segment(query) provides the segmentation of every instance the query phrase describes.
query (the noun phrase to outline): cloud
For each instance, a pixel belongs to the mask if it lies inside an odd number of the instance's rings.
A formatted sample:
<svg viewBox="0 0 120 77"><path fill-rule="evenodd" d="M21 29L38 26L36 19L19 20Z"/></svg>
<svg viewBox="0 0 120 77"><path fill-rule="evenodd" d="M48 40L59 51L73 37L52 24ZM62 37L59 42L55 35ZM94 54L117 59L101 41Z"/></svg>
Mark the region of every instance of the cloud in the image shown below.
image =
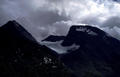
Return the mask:
<svg viewBox="0 0 120 77"><path fill-rule="evenodd" d="M67 33L69 29L69 27L73 24L85 24L96 25L113 36L119 39L120 39L119 33L120 27L120 6L119 2L120 0L28 0L1 0L0 3L0 25L4 24L5 23L9 20L16 20L20 23L31 33L32 33L35 38L39 41L44 38L50 34L63 35Z"/></svg>
<svg viewBox="0 0 120 77"><path fill-rule="evenodd" d="M116 27L114 26L120 27L120 17L118 16L114 16L112 17L111 17L105 21L104 22L102 25L103 27L107 27L111 28Z"/></svg>

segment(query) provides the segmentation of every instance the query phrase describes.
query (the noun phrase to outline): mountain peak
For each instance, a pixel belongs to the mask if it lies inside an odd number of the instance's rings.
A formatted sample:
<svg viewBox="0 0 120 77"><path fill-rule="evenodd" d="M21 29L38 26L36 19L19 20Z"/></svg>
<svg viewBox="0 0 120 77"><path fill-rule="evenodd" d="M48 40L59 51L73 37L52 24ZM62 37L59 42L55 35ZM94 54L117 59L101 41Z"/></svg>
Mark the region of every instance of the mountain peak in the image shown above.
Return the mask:
<svg viewBox="0 0 120 77"><path fill-rule="evenodd" d="M100 29L92 26L86 25L73 25L70 29L68 33L66 38L65 39L62 44L64 46L69 46L73 44L74 43L82 43L84 39L85 40L86 39L87 41L87 38L95 38L100 37L98 38L103 38L108 34L106 33ZM77 40L80 39L82 40Z"/></svg>
<svg viewBox="0 0 120 77"><path fill-rule="evenodd" d="M36 42L36 41L32 35L25 29L24 28L24 27L20 25L17 21L13 20L14 21L9 21L4 25L1 27L0 28L1 32L2 32L6 33L10 35L10 34L14 36L15 37L23 39L28 39L32 41Z"/></svg>
<svg viewBox="0 0 120 77"><path fill-rule="evenodd" d="M10 21L9 21L4 25L2 26L7 26L7 27L9 26L14 27L12 26L16 27L14 26L18 27L21 26L22 27L17 21L13 20Z"/></svg>

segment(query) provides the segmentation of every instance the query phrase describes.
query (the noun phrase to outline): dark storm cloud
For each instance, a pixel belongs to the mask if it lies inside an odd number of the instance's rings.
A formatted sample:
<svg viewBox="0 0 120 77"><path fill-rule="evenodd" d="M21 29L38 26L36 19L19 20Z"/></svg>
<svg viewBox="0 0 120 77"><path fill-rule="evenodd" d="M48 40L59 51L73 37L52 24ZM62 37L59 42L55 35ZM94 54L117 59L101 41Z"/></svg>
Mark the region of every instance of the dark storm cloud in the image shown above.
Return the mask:
<svg viewBox="0 0 120 77"><path fill-rule="evenodd" d="M120 0L114 0L112 1L119 2L120 2Z"/></svg>
<svg viewBox="0 0 120 77"><path fill-rule="evenodd" d="M114 16L112 17L111 17L105 21L104 22L102 25L102 27L107 27L111 28L115 27L115 26L120 28L120 17L118 16Z"/></svg>
<svg viewBox="0 0 120 77"><path fill-rule="evenodd" d="M7 13L6 15L6 11L5 13L3 9L0 9L0 25L2 25L7 22L5 21L10 19L10 17L8 15L6 18Z"/></svg>
<svg viewBox="0 0 120 77"><path fill-rule="evenodd" d="M56 2L50 2L46 0L29 0L29 3L28 0L1 0L0 3L0 25L4 24L9 20L16 20L22 24L28 31L32 33L35 38L39 41L46 36L51 33L51 35L53 31L56 31L57 27L53 28L51 28L53 24L53 27L56 22L57 22L61 24L62 22L60 21L65 21L69 20L69 16L68 18L67 16L63 14L59 14L59 10L55 7L52 5L56 5L57 0Z"/></svg>
<svg viewBox="0 0 120 77"><path fill-rule="evenodd" d="M99 20L100 21L96 16L91 16L83 18L82 22L81 20L80 22L84 24L84 23L87 24L92 25L96 25L100 24Z"/></svg>
<svg viewBox="0 0 120 77"><path fill-rule="evenodd" d="M28 13L31 15L27 16L27 17L31 24L35 26L31 28L33 29L30 30L30 33L31 31L33 35L34 34L35 37L39 40L43 39L45 37L50 34L51 34L53 33L51 32L56 33L52 31L56 31L57 27L54 26L54 24L58 22L59 23L61 24L62 22L60 21L65 21L69 20L69 17L67 17L63 15L59 15L57 11L55 9L55 11L47 9L46 7L46 9L42 7L43 8L41 8L38 10L34 12ZM61 25L62 28L64 25ZM63 30L62 30L63 32L65 31ZM28 28L30 29L30 27Z"/></svg>
<svg viewBox="0 0 120 77"><path fill-rule="evenodd" d="M66 34L69 29L70 25L75 24L85 24L96 25L103 29L107 32L114 36L114 37L119 38L118 34L120 34L119 32L120 22L119 24L120 18L120 7L119 0L113 0L115 1L109 0L28 0L0 0L0 26L9 20L16 20L26 28L29 32L33 34L34 37L39 41L44 38L50 34L52 34L61 35Z"/></svg>
<svg viewBox="0 0 120 77"><path fill-rule="evenodd" d="M44 26L51 25L56 22L61 21L65 21L69 20L69 18L62 15L60 16L57 12L53 11L44 10L44 8L41 9L43 10L39 10L33 13L30 14L32 15L28 17L32 20L30 21L38 25Z"/></svg>
<svg viewBox="0 0 120 77"><path fill-rule="evenodd" d="M109 18L101 24L102 29L114 37L120 40L120 17L118 16L113 16Z"/></svg>
<svg viewBox="0 0 120 77"><path fill-rule="evenodd" d="M64 26L64 22L61 21L66 21L70 18L64 17L66 16L61 16L56 12L45 10L43 11L39 10L39 11L32 13L29 14L31 15L27 17L27 20L26 18L22 20L23 19L18 19L19 22L24 25L24 27L28 29L36 38L36 39L40 40L44 38L50 34L54 34L52 33L56 34L56 32L58 33L60 32L56 31L62 28L64 28L64 29L60 31L65 32L64 30L65 30ZM66 26L68 26L67 23ZM30 21L27 21L28 20Z"/></svg>
<svg viewBox="0 0 120 77"><path fill-rule="evenodd" d="M22 0L18 1L19 0L0 0L0 21L1 23L0 24L3 24L9 20L15 19L19 17L23 17L22 16L24 17L27 13L28 11L29 13L30 8L28 8L29 6L26 1Z"/></svg>

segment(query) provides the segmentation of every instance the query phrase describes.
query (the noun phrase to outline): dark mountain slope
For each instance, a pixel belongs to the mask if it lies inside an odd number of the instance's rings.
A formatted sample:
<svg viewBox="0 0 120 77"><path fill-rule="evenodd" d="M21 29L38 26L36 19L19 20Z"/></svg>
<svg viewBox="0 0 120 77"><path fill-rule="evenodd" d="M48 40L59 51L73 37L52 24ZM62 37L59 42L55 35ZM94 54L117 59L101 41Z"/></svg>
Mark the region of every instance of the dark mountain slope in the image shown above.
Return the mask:
<svg viewBox="0 0 120 77"><path fill-rule="evenodd" d="M69 32L62 44L62 46L69 46L73 44L79 45L80 46L79 49L73 51L71 50L67 51L70 53L67 53L62 56L62 60L63 60L65 64L73 70L74 70L77 75L81 77L120 77L120 58L120 41L108 35L108 34L101 30L95 27L92 27L87 25L85 26L73 26L71 27Z"/></svg>
<svg viewBox="0 0 120 77"><path fill-rule="evenodd" d="M65 36L59 36L51 35L47 37L47 38L43 40L41 41L45 41L54 42L64 40Z"/></svg>
<svg viewBox="0 0 120 77"><path fill-rule="evenodd" d="M70 29L67 35L64 39L62 43L61 42L61 46L65 48L69 48L70 46L70 49L66 51L67 53L61 55L61 59L65 64L67 67L71 68L72 71L79 77L120 77L120 58L120 41L112 37L108 34L100 29L88 25L82 26L84 25L73 25Z"/></svg>
<svg viewBox="0 0 120 77"><path fill-rule="evenodd" d="M1 27L0 28L0 76L3 77L75 77L63 64L58 58L58 56L55 52L44 46L38 44L34 38L33 39L32 35L27 32L21 25L14 21L9 21L9 22Z"/></svg>

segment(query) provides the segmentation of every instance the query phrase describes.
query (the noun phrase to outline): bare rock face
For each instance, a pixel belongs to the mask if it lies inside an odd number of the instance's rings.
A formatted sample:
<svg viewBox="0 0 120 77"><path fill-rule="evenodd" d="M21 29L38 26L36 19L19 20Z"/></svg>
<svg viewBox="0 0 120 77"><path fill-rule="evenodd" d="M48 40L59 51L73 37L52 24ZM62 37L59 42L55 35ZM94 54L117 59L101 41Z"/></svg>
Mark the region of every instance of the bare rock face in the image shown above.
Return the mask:
<svg viewBox="0 0 120 77"><path fill-rule="evenodd" d="M65 36L59 36L51 35L46 38L47 39L42 40L42 41L55 42L59 41L64 40Z"/></svg>
<svg viewBox="0 0 120 77"><path fill-rule="evenodd" d="M7 77L75 77L70 70L67 69L64 65L59 59L58 54L53 51L45 46L43 46L37 43L37 41L33 38L31 34L26 31L22 26L15 21L9 21L9 22L1 27L0 28L0 76Z"/></svg>

